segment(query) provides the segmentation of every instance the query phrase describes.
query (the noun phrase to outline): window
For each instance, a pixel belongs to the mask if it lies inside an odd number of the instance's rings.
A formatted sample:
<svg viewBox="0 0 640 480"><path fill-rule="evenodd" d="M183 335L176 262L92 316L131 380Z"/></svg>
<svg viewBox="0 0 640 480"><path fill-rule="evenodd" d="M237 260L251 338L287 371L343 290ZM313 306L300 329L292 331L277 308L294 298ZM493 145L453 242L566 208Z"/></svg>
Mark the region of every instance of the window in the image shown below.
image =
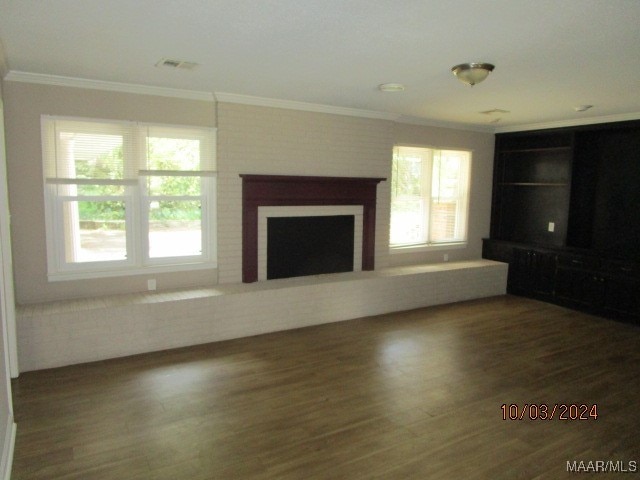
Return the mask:
<svg viewBox="0 0 640 480"><path fill-rule="evenodd" d="M44 180L46 208L49 279L80 278L141 272L176 270L187 264L191 269L199 265L208 268L215 266L215 135L213 129L70 119L44 116L42 120Z"/></svg>
<svg viewBox="0 0 640 480"><path fill-rule="evenodd" d="M471 153L467 151L441 150L436 149L398 146L394 150L392 165L390 247L426 246L467 242L467 224L469 177L471 158Z"/></svg>

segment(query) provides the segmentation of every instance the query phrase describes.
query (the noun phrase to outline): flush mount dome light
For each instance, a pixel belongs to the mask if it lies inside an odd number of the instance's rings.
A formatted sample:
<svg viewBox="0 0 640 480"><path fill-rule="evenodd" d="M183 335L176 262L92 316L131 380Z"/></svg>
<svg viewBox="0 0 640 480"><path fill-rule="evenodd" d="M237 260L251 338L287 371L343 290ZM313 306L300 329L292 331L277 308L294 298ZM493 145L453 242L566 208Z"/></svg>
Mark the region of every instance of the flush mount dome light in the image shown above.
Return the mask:
<svg viewBox="0 0 640 480"><path fill-rule="evenodd" d="M465 63L454 66L451 70L454 75L462 82L472 86L483 81L495 67L491 64L487 63Z"/></svg>

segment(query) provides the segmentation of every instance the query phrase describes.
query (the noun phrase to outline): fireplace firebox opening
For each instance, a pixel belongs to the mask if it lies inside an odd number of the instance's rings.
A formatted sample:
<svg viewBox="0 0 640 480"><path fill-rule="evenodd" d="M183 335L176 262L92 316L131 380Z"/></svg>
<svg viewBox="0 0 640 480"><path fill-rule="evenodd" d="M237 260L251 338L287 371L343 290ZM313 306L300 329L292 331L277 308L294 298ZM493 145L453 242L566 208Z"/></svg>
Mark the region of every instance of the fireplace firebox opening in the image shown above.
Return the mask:
<svg viewBox="0 0 640 480"><path fill-rule="evenodd" d="M287 217L272 217L267 219L267 279L274 279L353 271L354 259L354 215L336 215L332 216Z"/></svg>

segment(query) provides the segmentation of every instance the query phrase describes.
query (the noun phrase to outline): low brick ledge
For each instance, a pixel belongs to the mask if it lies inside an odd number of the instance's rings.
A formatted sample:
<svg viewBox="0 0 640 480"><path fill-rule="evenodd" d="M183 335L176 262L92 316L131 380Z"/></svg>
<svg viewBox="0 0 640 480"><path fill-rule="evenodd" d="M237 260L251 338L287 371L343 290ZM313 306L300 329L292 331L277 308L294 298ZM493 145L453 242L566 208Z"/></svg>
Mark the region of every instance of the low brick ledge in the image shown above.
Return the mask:
<svg viewBox="0 0 640 480"><path fill-rule="evenodd" d="M134 305L181 301L202 298L296 287L376 278L415 275L430 272L438 272L501 264L499 262L483 259L435 264L422 264L384 268L373 271L366 271L316 275L301 277L271 280L252 283L237 283L221 284L214 287L198 288L186 288L170 290L108 295L96 297L64 300L29 304L16 306L17 317L24 316L45 315Z"/></svg>
<svg viewBox="0 0 640 480"><path fill-rule="evenodd" d="M273 280L248 284L222 284L215 287L117 295L25 305L17 308L18 363L20 372L65 366L262 334L412 309L505 294L508 264L486 260L472 261L398 267L367 271Z"/></svg>

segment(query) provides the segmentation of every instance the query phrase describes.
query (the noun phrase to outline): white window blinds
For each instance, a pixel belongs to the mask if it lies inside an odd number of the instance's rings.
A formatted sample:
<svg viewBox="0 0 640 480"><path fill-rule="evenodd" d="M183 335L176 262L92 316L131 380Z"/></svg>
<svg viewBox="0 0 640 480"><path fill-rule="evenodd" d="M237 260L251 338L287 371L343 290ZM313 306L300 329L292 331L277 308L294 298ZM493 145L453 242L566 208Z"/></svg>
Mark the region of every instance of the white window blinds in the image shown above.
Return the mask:
<svg viewBox="0 0 640 480"><path fill-rule="evenodd" d="M468 200L471 153L467 151L443 150L427 148L398 146L394 150L392 165L392 176L390 242L390 246L415 246L465 242L467 237Z"/></svg>
<svg viewBox="0 0 640 480"><path fill-rule="evenodd" d="M207 176L215 173L215 137L211 128L158 126L129 122L111 122L68 119L44 116L42 120L43 138L44 172L45 182L51 184L129 184L137 182L139 176L160 172L164 175L187 175Z"/></svg>
<svg viewBox="0 0 640 480"><path fill-rule="evenodd" d="M50 278L82 278L105 273L139 271L150 268L201 263L209 265L215 264L215 129L208 128L42 116L43 171L46 208L48 265Z"/></svg>

